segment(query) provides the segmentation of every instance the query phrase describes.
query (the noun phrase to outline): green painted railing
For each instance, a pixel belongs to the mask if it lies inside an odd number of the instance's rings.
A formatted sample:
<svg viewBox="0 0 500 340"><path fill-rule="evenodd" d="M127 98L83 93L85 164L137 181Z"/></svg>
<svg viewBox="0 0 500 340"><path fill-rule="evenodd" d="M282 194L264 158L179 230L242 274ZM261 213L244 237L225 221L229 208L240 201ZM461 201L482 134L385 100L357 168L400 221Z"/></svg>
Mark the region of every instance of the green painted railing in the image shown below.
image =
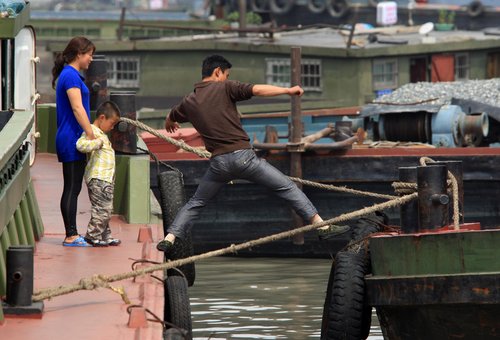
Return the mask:
<svg viewBox="0 0 500 340"><path fill-rule="evenodd" d="M6 251L12 245L32 245L43 236L44 228L30 175L29 152L25 140L30 130L34 120L34 113L25 111L15 112L4 128L0 132L0 296L5 296L7 287L6 264ZM2 309L0 307L0 324L4 318Z"/></svg>

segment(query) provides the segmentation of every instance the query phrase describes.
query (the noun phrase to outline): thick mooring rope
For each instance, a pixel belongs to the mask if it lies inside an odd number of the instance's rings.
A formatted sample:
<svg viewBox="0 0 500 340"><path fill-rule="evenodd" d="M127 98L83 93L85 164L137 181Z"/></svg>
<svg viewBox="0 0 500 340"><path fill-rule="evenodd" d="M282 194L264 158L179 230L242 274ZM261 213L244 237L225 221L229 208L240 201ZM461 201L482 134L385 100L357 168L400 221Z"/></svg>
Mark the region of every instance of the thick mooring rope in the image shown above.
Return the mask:
<svg viewBox="0 0 500 340"><path fill-rule="evenodd" d="M183 141L166 136L158 132L158 131L139 121L130 119L122 116L121 120L127 123L135 126L141 129L152 134L157 137L166 141L186 151L191 152L202 158L209 158L212 156L210 152L200 148L195 148L190 146ZM384 199L392 199L397 198L397 196L381 194L352 189L344 187L322 184L294 177L288 177L293 181L301 184L324 189L327 190L342 192L372 197Z"/></svg>
<svg viewBox="0 0 500 340"><path fill-rule="evenodd" d="M141 269L109 276L98 274L86 278L82 278L78 283L52 288L43 289L34 293L33 298L35 302L44 300L82 290L91 290L99 288L111 288L109 283L126 279L158 271L181 266L189 263L232 253L236 253L240 250L251 248L256 246L291 237L298 234L314 230L320 227L332 224L336 224L357 218L377 211L395 207L405 204L416 198L418 194L413 192L412 194L400 197L352 212L340 215L337 217L319 223L311 224L290 230L231 246L202 254L160 264Z"/></svg>

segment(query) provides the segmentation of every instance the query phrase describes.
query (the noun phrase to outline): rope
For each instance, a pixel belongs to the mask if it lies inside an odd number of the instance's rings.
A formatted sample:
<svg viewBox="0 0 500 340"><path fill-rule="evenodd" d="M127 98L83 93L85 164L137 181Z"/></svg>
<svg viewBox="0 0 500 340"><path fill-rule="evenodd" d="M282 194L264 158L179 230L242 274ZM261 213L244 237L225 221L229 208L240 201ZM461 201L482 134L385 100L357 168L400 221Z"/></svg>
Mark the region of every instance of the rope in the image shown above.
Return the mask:
<svg viewBox="0 0 500 340"><path fill-rule="evenodd" d="M192 147L185 143L184 141L175 139L161 134L156 130L139 121L130 119L125 117L119 119L139 128L152 134L157 137L166 141L174 145L187 151L195 154L202 158L210 158L211 154L210 152L197 148Z"/></svg>
<svg viewBox="0 0 500 340"><path fill-rule="evenodd" d="M412 194L400 197L352 212L343 214L337 217L319 223L311 224L254 240L242 243L206 253L164 263L128 272L108 276L99 274L88 278L81 279L78 283L52 288L43 289L34 293L33 298L35 302L70 293L81 290L91 290L99 288L109 288L109 283L151 273L156 271L168 269L217 256L233 253L236 253L241 250L250 248L282 239L291 237L295 235L313 230L326 225L335 224L363 216L376 211L391 208L405 204L413 199L417 198L417 192Z"/></svg>
<svg viewBox="0 0 500 340"><path fill-rule="evenodd" d="M139 121L130 119L122 116L121 120L127 123L135 126L154 135L155 136L168 142L186 151L191 152L197 155L201 158L211 158L211 152L199 148L195 148L190 146L183 141L166 136L158 132L158 131ZM289 177L292 181L304 184L310 186L320 188L327 190L342 192L384 199L393 199L398 196L380 194L352 189L346 187L342 187L331 185L326 185L294 177Z"/></svg>
<svg viewBox="0 0 500 340"><path fill-rule="evenodd" d="M367 192L349 188L323 184L306 180L299 178L293 177L289 177L292 181L306 185L327 190L343 192L360 195L369 196L377 198L388 199L393 199L397 198L397 196Z"/></svg>

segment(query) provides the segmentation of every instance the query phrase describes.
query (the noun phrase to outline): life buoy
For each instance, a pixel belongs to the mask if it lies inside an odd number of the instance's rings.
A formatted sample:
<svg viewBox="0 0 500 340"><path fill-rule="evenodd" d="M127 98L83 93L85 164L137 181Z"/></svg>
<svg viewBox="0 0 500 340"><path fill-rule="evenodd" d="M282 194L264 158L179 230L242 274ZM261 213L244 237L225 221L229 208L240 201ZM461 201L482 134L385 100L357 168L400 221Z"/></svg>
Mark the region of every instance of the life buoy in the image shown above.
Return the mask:
<svg viewBox="0 0 500 340"><path fill-rule="evenodd" d="M327 1L326 6L327 10L330 15L331 16L335 18L341 18L345 16L350 10L350 5L348 0L325 0Z"/></svg>
<svg viewBox="0 0 500 340"><path fill-rule="evenodd" d="M294 0L270 0L269 6L272 13L279 14L285 14L289 12L294 5Z"/></svg>
<svg viewBox="0 0 500 340"><path fill-rule="evenodd" d="M192 323L190 303L187 288L187 282L185 278L181 276L168 276L164 282L164 320L179 329L185 334L184 339L191 339L192 335ZM172 325L166 324L167 329L174 327Z"/></svg>
<svg viewBox="0 0 500 340"><path fill-rule="evenodd" d="M341 251L337 253L331 271L327 291L323 313L321 336L321 340L337 340L366 339L369 334L371 323L371 307L365 303L365 285L364 276L368 274L368 261L365 254L346 251Z"/></svg>
<svg viewBox="0 0 500 340"><path fill-rule="evenodd" d="M319 14L325 11L326 7L326 4L327 0L308 0L307 3L307 7L310 12L317 14Z"/></svg>
<svg viewBox="0 0 500 340"><path fill-rule="evenodd" d="M250 2L250 6L253 12L265 12L269 10L269 0L251 0Z"/></svg>
<svg viewBox="0 0 500 340"><path fill-rule="evenodd" d="M472 1L467 7L467 12L470 17L477 17L481 15L484 11L484 7L481 1L477 0L476 1Z"/></svg>
<svg viewBox="0 0 500 340"><path fill-rule="evenodd" d="M165 235L167 233L167 229L173 221L177 213L185 203L185 195L182 174L178 171L170 170L159 173L157 177L158 181L158 186L160 193L160 203L162 211L163 227ZM191 234L190 232L187 237L183 239L177 238L173 250L168 259L173 260L185 258L194 255L194 251ZM193 285L195 280L195 263L190 263L178 267L178 270L169 269L166 274L170 276L180 275L184 275L188 282L189 287Z"/></svg>

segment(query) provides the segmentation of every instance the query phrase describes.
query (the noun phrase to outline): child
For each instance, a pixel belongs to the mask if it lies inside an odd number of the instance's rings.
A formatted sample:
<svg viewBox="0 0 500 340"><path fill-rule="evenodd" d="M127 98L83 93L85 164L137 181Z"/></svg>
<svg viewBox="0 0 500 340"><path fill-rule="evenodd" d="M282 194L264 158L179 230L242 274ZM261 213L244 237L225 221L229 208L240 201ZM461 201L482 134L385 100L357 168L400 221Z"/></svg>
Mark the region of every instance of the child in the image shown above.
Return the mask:
<svg viewBox="0 0 500 340"><path fill-rule="evenodd" d="M89 153L87 156L88 161L85 170L84 178L87 185L91 206L91 216L85 237L86 242L95 247L116 246L122 242L118 239L112 238L109 226L113 205L114 178L115 168L115 154L110 142L106 134L113 129L114 125L118 123L120 119L120 111L116 104L110 101L106 101L99 106L96 112L96 118L91 126L95 137L95 139L90 140L86 138L86 134L84 131L77 142L76 146L79 151L83 153Z"/></svg>

